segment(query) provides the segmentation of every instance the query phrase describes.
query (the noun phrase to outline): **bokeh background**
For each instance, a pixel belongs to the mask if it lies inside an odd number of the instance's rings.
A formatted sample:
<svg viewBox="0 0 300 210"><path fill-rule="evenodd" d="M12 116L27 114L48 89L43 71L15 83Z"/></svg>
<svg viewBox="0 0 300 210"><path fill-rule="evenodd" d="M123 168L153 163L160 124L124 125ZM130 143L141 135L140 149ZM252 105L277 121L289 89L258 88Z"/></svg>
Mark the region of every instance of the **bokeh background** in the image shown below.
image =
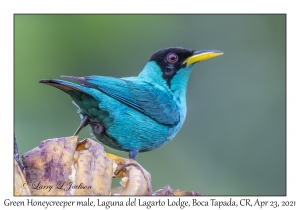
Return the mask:
<svg viewBox="0 0 300 210"><path fill-rule="evenodd" d="M192 49L217 49L225 52L222 56L197 64L192 72L187 91L187 118L182 128L173 140L164 146L153 151L139 154L138 161L152 176L153 191L168 184L174 189L178 188L187 191L195 191L208 195L286 195L286 189L286 88L286 15L280 15L14 15L14 65L15 69L14 84L14 127L21 155L39 145L40 141L49 138L69 136L73 134L79 123L79 117L76 108L71 102L70 97L58 89L38 83L42 79L58 78L62 75L84 76L99 75L122 77L138 75L152 54L160 49L173 46L180 46ZM127 153L105 147L107 152L127 157ZM80 138L90 137L90 130L87 126L80 134Z"/></svg>

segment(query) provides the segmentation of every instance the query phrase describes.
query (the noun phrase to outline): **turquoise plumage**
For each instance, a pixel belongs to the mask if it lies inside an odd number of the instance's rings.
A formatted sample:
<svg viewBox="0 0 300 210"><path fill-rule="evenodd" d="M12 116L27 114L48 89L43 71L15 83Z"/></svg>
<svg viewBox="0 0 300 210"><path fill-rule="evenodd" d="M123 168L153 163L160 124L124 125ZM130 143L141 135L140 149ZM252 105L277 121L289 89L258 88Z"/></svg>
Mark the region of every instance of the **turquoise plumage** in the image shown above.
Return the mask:
<svg viewBox="0 0 300 210"><path fill-rule="evenodd" d="M90 76L84 77L62 76L63 78L75 81L76 83L63 80L41 80L40 82L59 88L70 95L74 103L78 108L81 118L81 124L75 133L76 136L83 127L89 124L93 133L97 140L110 147L123 151L129 151L129 158L136 159L138 152L144 152L152 150L163 145L173 138L182 126L186 116L186 88L189 76L195 63L215 56L222 55L221 51L212 50L206 51L197 51L176 47L161 50L155 53L150 59L138 77L119 78L100 76Z"/></svg>

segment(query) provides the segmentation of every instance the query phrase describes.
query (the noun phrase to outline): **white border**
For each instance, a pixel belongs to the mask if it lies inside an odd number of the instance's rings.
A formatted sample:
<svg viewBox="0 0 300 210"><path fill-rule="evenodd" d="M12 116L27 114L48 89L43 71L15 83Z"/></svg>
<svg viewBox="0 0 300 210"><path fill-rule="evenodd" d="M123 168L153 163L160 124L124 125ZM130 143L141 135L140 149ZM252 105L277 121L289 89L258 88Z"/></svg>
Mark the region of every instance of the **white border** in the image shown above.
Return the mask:
<svg viewBox="0 0 300 210"><path fill-rule="evenodd" d="M300 23L299 10L295 1L264 1L260 0L244 1L223 1L219 0L209 1L162 1L154 0L145 2L128 0L124 1L79 1L75 0L71 1L54 0L50 1L31 0L23 1L11 1L5 0L0 2L0 51L1 79L0 88L1 92L0 96L1 106L1 147L0 170L1 178L0 191L1 193L0 206L3 206L3 202L6 197L12 200L27 200L27 197L12 197L13 191L13 172L12 168L13 134L13 29L13 14L16 13L153 13L227 13L287 13L287 111L287 188L287 197L250 197L253 202L257 199L264 200L276 200L279 202L285 200L296 200L296 209L300 207L299 162L299 132L300 128L299 123L299 97L300 93L299 82L299 39L300 35L299 30ZM35 197L34 200L79 200L79 197ZM216 197L216 199L223 200L229 200L229 197ZM123 207L129 209L140 209L144 207ZM236 200L249 197L232 197ZM150 209L161 209L165 207L153 207ZM119 200L128 200L128 198L116 198ZM153 198L141 198L145 200L153 200ZM212 197L202 199L209 201ZM274 209L271 207L266 207L263 209ZM178 198L170 198L173 200L178 200ZM192 198L185 198L188 200L194 199ZM109 209L120 209L112 207ZM81 200L86 200L86 197Z"/></svg>

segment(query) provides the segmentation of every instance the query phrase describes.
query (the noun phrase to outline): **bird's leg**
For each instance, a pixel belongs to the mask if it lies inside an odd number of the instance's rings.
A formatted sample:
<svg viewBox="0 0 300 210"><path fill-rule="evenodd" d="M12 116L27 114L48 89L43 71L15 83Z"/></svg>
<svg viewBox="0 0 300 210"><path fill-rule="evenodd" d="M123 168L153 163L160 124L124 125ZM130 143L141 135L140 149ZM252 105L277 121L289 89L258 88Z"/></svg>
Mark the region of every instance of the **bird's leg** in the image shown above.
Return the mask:
<svg viewBox="0 0 300 210"><path fill-rule="evenodd" d="M88 117L89 116L85 115L84 116L81 120L81 122L79 126L76 131L75 130L74 136L78 135L78 134L81 130L83 128L87 125L88 125Z"/></svg>
<svg viewBox="0 0 300 210"><path fill-rule="evenodd" d="M138 155L139 150L135 149L131 150L129 152L129 158L135 160L136 160L136 159Z"/></svg>

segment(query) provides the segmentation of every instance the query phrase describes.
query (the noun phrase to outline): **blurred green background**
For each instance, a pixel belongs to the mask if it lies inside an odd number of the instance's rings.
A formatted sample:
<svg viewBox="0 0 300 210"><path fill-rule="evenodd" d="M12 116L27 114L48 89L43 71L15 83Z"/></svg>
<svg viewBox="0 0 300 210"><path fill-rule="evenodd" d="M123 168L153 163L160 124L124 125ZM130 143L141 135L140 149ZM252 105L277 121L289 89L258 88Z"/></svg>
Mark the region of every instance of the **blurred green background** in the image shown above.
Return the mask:
<svg viewBox="0 0 300 210"><path fill-rule="evenodd" d="M40 141L50 138L69 136L73 134L79 124L79 117L70 97L58 89L38 83L42 79L58 78L62 75L84 76L97 75L124 77L138 75L152 54L160 49L173 46L180 46L196 50L209 49L223 50L224 55L198 64L194 67L188 86L187 95L187 118L182 128L174 139L164 146L153 151L139 154L138 161L152 176L153 190L157 190L168 184L174 189L178 188L187 191L195 191L208 195L286 195L286 150L285 146L286 136L285 118L286 34L286 15L280 15L15 15L15 39L14 43L15 73L14 87L15 131L21 155L39 145ZM127 153L114 150L106 147L107 152L127 157ZM87 126L80 134L80 138L90 137L90 130Z"/></svg>

